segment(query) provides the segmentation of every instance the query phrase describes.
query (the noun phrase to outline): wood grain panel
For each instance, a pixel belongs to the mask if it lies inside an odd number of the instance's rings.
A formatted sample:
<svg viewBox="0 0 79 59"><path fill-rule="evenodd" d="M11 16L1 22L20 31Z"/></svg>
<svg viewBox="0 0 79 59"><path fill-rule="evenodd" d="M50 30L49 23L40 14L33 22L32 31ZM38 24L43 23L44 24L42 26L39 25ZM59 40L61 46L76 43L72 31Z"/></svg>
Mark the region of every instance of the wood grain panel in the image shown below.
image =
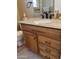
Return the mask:
<svg viewBox="0 0 79 59"><path fill-rule="evenodd" d="M54 40L40 35L38 35L38 40L39 44L42 43L53 48L55 48L59 50L60 48L60 44L61 46L60 41Z"/></svg>
<svg viewBox="0 0 79 59"><path fill-rule="evenodd" d="M26 44L26 46L32 50L33 51L37 53L38 53L37 43L37 39L36 39L35 35L32 35L34 34L29 32L23 31L24 37Z"/></svg>
<svg viewBox="0 0 79 59"><path fill-rule="evenodd" d="M27 25L23 24L22 25L22 29L27 31L31 31L36 32L36 33L50 38L58 40L61 40L61 30L52 29L40 27L32 26Z"/></svg>
<svg viewBox="0 0 79 59"><path fill-rule="evenodd" d="M24 0L17 0L17 7L19 15L20 20L22 20L25 12L25 5Z"/></svg>
<svg viewBox="0 0 79 59"><path fill-rule="evenodd" d="M60 56L59 50L57 50L53 48L51 48L45 45L39 44L39 47L40 51L43 51L49 54L50 55L56 56L54 57Z"/></svg>

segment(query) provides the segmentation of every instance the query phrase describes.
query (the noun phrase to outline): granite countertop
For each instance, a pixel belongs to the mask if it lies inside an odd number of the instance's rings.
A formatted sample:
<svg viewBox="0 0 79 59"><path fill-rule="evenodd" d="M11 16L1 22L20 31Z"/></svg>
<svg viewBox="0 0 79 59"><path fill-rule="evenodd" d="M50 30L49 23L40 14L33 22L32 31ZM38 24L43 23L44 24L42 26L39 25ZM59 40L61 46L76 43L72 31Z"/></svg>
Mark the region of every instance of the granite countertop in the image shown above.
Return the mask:
<svg viewBox="0 0 79 59"><path fill-rule="evenodd" d="M57 19L46 19L34 18L30 18L30 19L19 21L19 23L27 24L32 25L40 26L53 28L61 29L61 20Z"/></svg>

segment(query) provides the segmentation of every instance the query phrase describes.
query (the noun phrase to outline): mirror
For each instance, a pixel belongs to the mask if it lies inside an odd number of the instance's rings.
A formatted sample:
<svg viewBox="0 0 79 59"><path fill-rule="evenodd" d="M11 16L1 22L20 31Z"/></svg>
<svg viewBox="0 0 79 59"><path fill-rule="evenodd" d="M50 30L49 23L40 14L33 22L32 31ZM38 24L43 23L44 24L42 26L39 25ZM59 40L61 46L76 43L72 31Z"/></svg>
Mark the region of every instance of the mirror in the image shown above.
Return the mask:
<svg viewBox="0 0 79 59"><path fill-rule="evenodd" d="M26 9L25 7L26 11L26 16L29 17L40 17L44 18L44 14L46 17L46 18L50 18L51 16L50 17L47 15L51 15L49 14L53 15L54 14L54 10L59 10L60 13L61 11L61 1L59 0L25 0ZM30 5L26 5L29 4L30 1L31 2Z"/></svg>
<svg viewBox="0 0 79 59"><path fill-rule="evenodd" d="M38 11L42 13L42 12L49 11L53 11L54 7L54 2L53 4L54 0L33 0L33 6L34 12L37 12Z"/></svg>

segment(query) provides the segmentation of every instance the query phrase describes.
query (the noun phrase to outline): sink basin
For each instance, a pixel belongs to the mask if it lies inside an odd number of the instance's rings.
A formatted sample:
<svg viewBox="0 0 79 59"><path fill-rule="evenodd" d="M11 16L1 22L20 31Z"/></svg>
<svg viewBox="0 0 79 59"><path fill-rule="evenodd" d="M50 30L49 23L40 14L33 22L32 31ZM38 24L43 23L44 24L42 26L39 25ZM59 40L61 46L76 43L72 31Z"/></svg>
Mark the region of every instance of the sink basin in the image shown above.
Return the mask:
<svg viewBox="0 0 79 59"><path fill-rule="evenodd" d="M32 22L35 24L45 24L53 22L50 20L43 20L45 19L41 20L37 20Z"/></svg>
<svg viewBox="0 0 79 59"><path fill-rule="evenodd" d="M52 23L52 20L49 19L30 19L30 20L24 20L24 21L21 21L21 23L27 23L27 24L35 24L35 25L40 25L40 24L48 24L48 23ZM20 22L20 21L19 22Z"/></svg>

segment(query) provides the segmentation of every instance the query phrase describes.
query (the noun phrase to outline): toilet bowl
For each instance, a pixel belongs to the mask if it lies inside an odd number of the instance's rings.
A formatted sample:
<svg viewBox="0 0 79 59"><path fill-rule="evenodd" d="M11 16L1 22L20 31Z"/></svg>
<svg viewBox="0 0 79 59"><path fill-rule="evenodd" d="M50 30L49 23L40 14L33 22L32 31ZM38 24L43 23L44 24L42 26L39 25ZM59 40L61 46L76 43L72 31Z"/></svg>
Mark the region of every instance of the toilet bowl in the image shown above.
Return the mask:
<svg viewBox="0 0 79 59"><path fill-rule="evenodd" d="M17 34L17 46L22 46L23 44L23 32L22 31L18 31Z"/></svg>

